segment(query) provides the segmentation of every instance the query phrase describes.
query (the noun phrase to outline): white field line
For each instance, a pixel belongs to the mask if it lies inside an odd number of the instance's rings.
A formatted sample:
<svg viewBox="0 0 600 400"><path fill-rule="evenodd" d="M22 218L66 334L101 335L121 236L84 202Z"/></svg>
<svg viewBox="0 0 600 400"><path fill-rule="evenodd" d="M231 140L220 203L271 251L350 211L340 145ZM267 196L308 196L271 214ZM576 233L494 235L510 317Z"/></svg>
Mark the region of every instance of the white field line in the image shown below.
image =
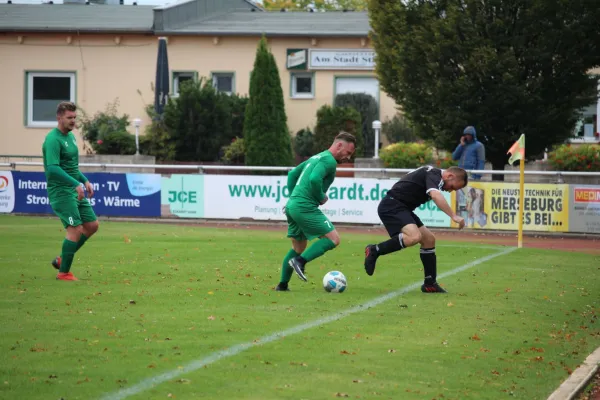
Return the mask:
<svg viewBox="0 0 600 400"><path fill-rule="evenodd" d="M264 336L254 341L238 344L227 349L215 352L203 358L191 362L179 369L175 369L143 380L132 386L103 396L101 400L120 400L143 392L163 383L189 373L226 358L237 355L250 348L265 344L332 322L376 306L420 287L422 283L419 281L364 303L329 316ZM500 256L506 255L518 249L513 247L502 251L483 257L441 274L437 277L441 278L453 275Z"/></svg>

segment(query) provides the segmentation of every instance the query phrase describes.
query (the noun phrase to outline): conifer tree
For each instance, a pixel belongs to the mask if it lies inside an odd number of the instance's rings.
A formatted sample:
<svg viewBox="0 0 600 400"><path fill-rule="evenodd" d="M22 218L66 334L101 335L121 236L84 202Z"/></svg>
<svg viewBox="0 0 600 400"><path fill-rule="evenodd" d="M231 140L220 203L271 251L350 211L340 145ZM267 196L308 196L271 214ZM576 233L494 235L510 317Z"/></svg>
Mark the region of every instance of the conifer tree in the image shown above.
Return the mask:
<svg viewBox="0 0 600 400"><path fill-rule="evenodd" d="M279 73L274 57L268 48L266 39L263 35L259 43L250 82L249 98L246 110L244 126L244 138L246 149L246 155L245 160L247 166L288 166L293 164L291 141L287 125L287 118L285 110L283 95Z"/></svg>

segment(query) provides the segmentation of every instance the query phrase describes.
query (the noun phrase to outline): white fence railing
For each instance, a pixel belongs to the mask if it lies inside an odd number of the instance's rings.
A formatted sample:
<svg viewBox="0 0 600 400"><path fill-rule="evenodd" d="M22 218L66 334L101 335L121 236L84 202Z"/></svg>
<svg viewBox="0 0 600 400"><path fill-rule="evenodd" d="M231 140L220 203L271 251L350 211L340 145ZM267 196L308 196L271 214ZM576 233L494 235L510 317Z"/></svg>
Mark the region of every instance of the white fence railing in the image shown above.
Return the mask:
<svg viewBox="0 0 600 400"><path fill-rule="evenodd" d="M101 170L105 170L109 168L118 169L140 169L167 170L171 169L195 171L201 173L205 171L218 170L241 171L289 171L295 167L265 166L242 166L220 165L190 165L168 164L120 164L98 163L82 163L78 166L86 168L97 168ZM596 176L600 177L600 172L566 171L549 171L525 170L523 174L528 175L563 176L588 176L592 177ZM382 168L338 168L337 171L348 172L391 173L408 173L414 169ZM38 166L43 166L43 162L17 161L0 163L0 168L7 167L14 170L19 166L33 167ZM518 175L521 173L517 170L469 170L469 173L484 175L496 174L501 175Z"/></svg>

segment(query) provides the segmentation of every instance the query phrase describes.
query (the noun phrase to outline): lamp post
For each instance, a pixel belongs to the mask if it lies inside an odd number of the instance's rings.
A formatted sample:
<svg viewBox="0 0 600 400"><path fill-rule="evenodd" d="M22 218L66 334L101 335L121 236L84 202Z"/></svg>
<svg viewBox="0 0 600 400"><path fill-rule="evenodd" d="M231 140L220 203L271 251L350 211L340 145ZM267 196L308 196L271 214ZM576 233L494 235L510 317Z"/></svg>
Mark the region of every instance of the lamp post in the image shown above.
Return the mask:
<svg viewBox="0 0 600 400"><path fill-rule="evenodd" d="M374 129L375 133L375 140L374 159L378 159L379 157L379 144L380 130L382 126L382 123L378 120L376 120L372 122L372 128Z"/></svg>
<svg viewBox="0 0 600 400"><path fill-rule="evenodd" d="M137 118L133 120L133 121L135 128L135 137L136 151L136 155L139 155L139 128L141 124L141 119Z"/></svg>

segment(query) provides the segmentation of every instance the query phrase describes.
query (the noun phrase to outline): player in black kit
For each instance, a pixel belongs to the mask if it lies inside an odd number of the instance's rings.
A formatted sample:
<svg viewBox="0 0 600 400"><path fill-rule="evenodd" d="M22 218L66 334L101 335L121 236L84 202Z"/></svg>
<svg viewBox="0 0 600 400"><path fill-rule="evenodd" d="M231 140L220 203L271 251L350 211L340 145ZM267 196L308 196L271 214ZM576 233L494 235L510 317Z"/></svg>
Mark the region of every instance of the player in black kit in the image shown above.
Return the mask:
<svg viewBox="0 0 600 400"><path fill-rule="evenodd" d="M378 214L391 239L375 245L371 244L365 247L365 270L368 275L373 275L378 257L387 254L421 243L420 257L424 267L425 281L420 290L425 293L443 293L447 292L436 281L437 270L435 248L435 237L414 212L417 207L431 200L458 225L459 229L464 228L465 222L463 218L454 213L452 209L441 193L442 190L450 192L464 188L468 182L468 176L464 169L457 167L451 167L444 170L430 166L423 166L409 173L400 179L387 193L378 206Z"/></svg>

